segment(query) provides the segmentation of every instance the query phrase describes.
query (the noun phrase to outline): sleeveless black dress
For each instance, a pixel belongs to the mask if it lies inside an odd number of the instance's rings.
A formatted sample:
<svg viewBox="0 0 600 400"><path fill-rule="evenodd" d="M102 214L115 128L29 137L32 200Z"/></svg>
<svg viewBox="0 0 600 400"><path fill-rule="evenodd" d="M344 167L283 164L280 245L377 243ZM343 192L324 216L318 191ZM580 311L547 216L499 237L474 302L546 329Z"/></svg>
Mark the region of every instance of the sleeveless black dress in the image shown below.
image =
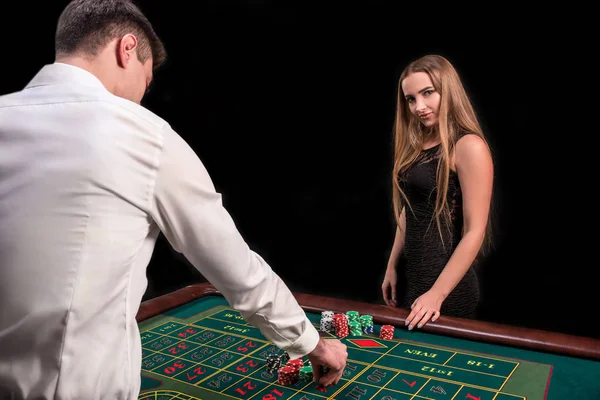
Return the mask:
<svg viewBox="0 0 600 400"><path fill-rule="evenodd" d="M449 230L442 217L441 220L444 245L441 240L434 214L436 195L436 172L440 156L441 144L422 151L412 166L401 175L400 184L412 207L406 207L406 233L403 254L405 267L406 291L403 307L409 309L415 299L430 289L446 265L461 237L463 227L462 196L457 173L450 171L447 200L450 208L452 225ZM480 296L479 281L472 265L463 278L442 304L440 312L444 315L475 319Z"/></svg>

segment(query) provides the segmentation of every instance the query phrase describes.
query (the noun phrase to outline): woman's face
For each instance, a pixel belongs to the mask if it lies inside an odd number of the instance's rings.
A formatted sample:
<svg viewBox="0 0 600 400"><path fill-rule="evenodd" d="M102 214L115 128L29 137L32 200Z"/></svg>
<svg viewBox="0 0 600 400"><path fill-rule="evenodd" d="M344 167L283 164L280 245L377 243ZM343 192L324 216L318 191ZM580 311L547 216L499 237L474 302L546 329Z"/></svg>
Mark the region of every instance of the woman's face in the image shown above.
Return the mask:
<svg viewBox="0 0 600 400"><path fill-rule="evenodd" d="M429 75L424 72L415 72L406 77L402 83L402 90L411 112L424 126L429 127L437 125L439 119L438 114L441 100L441 96L435 89Z"/></svg>

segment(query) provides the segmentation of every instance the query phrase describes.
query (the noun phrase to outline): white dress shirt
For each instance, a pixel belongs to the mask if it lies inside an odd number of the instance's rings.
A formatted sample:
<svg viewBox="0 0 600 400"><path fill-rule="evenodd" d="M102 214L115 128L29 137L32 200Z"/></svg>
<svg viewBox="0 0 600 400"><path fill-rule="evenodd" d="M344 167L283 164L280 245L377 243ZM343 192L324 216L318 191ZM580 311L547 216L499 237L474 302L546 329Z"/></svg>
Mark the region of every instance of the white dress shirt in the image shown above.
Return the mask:
<svg viewBox="0 0 600 400"><path fill-rule="evenodd" d="M315 346L320 336L281 279L259 255L250 250L225 209L202 162L184 140L161 118L139 105L111 94L93 74L72 65L57 63L44 66L23 91L0 96L0 399L133 400L139 395L141 367L141 341L135 317L147 285L146 270L159 232L203 274L244 317L293 358L308 354Z"/></svg>

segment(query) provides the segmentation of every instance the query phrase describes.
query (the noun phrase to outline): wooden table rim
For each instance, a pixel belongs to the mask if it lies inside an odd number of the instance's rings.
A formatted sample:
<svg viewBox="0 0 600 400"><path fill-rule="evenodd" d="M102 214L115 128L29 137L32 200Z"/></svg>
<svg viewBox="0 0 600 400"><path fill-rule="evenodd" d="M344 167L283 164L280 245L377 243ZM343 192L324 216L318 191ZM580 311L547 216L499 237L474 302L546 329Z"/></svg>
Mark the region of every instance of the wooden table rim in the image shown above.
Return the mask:
<svg viewBox="0 0 600 400"><path fill-rule="evenodd" d="M441 316L437 321L428 323L419 330L428 333L518 348L586 359L600 360L600 339L582 336L569 335L561 333L475 320L464 319L447 316ZM393 308L385 305L371 304L348 300L294 292L294 295L299 303L306 311L318 313L325 310L330 310L336 312L344 312L350 310L360 310L361 314L372 315L375 323L380 324L388 324L396 326L404 326L410 311L400 308ZM142 303L136 317L139 322L202 297L212 295L223 296L211 283L200 283L184 287L172 293L163 295L146 301Z"/></svg>

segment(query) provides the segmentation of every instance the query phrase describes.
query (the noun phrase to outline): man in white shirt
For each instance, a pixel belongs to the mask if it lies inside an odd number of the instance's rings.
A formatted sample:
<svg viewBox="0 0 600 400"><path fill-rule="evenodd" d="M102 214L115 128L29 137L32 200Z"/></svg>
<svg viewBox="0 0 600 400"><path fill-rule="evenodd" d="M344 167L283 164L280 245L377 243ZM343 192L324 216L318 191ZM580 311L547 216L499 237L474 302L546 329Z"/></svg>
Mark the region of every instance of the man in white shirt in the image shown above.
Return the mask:
<svg viewBox="0 0 600 400"><path fill-rule="evenodd" d="M222 292L231 305L292 358L307 356L313 364L316 379L325 385L338 383L347 361L346 346L337 340L322 340L282 280L259 255L250 250L236 228L200 159L168 123L140 105L155 68L166 58L164 48L144 15L127 0L75 0L66 7L57 24L55 63L43 67L22 91L0 96L0 399L133 400L140 394L141 342L135 317L147 284L145 272L159 232ZM319 364L331 368L324 376L319 371Z"/></svg>

